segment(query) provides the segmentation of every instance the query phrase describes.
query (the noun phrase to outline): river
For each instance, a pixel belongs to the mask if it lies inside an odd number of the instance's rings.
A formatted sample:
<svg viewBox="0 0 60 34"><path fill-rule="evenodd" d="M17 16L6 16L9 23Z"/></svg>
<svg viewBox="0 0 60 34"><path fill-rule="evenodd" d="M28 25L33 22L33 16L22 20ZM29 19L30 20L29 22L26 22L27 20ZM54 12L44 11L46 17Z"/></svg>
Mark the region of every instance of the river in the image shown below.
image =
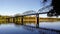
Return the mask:
<svg viewBox="0 0 60 34"><path fill-rule="evenodd" d="M17 25L13 23L8 23L10 24L0 24L0 34L60 34L60 32L53 31L49 30L40 29L29 27L22 25ZM51 22L53 23L49 22L40 22L39 25L39 27L51 29L60 30L60 22ZM27 24L30 26L36 26L33 24Z"/></svg>

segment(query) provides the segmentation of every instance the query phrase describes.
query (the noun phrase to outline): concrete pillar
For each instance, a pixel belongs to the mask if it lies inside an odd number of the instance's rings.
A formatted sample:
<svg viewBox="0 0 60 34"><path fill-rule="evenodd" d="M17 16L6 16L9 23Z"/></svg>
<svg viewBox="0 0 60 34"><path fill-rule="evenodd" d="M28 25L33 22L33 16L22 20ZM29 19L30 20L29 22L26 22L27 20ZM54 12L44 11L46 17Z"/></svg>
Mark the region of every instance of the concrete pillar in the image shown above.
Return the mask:
<svg viewBox="0 0 60 34"><path fill-rule="evenodd" d="M36 14L37 22L36 27L39 28L39 14Z"/></svg>
<svg viewBox="0 0 60 34"><path fill-rule="evenodd" d="M13 21L15 24L15 17L13 17Z"/></svg>
<svg viewBox="0 0 60 34"><path fill-rule="evenodd" d="M23 25L23 16L21 16L21 25Z"/></svg>

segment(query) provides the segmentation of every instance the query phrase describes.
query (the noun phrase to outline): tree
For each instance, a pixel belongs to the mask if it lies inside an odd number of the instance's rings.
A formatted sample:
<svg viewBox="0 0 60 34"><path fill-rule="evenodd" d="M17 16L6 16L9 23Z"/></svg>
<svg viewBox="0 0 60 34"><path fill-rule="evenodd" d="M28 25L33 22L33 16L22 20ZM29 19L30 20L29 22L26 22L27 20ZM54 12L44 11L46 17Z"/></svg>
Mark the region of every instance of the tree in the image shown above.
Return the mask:
<svg viewBox="0 0 60 34"><path fill-rule="evenodd" d="M52 4L51 4L53 7L53 9L48 12L47 15L48 16L59 16L60 14L60 4L59 6L60 1L58 0L52 0ZM51 14L50 15L50 13L51 13Z"/></svg>

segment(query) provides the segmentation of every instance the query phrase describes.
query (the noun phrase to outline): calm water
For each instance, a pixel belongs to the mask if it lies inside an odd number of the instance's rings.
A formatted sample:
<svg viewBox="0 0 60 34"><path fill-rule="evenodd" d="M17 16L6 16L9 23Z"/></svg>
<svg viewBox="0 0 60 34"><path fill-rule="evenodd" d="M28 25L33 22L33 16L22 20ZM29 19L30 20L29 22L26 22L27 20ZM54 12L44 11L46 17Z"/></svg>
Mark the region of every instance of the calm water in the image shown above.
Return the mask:
<svg viewBox="0 0 60 34"><path fill-rule="evenodd" d="M23 25L15 25L15 24L0 24L0 34L60 34L59 32L56 32L56 31L50 31L51 30L37 29L37 28L28 27ZM40 27L44 27L42 26L44 24L42 23L42 25L40 25ZM33 24L31 24L33 26ZM46 27L46 24L45 27ZM45 23L45 22L44 22ZM40 24L41 24L41 23Z"/></svg>

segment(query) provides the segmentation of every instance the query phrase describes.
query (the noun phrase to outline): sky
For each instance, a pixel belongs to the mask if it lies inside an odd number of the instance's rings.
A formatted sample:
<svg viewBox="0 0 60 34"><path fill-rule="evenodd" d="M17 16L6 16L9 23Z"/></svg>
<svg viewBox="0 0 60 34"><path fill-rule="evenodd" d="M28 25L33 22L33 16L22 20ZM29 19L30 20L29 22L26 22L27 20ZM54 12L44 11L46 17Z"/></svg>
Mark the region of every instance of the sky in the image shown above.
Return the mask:
<svg viewBox="0 0 60 34"><path fill-rule="evenodd" d="M0 15L14 15L20 13L21 14L25 12L25 11L32 10L37 11L44 6L51 4L51 0L47 0L49 1L45 2L45 5L43 2L42 4L43 0L0 0Z"/></svg>

